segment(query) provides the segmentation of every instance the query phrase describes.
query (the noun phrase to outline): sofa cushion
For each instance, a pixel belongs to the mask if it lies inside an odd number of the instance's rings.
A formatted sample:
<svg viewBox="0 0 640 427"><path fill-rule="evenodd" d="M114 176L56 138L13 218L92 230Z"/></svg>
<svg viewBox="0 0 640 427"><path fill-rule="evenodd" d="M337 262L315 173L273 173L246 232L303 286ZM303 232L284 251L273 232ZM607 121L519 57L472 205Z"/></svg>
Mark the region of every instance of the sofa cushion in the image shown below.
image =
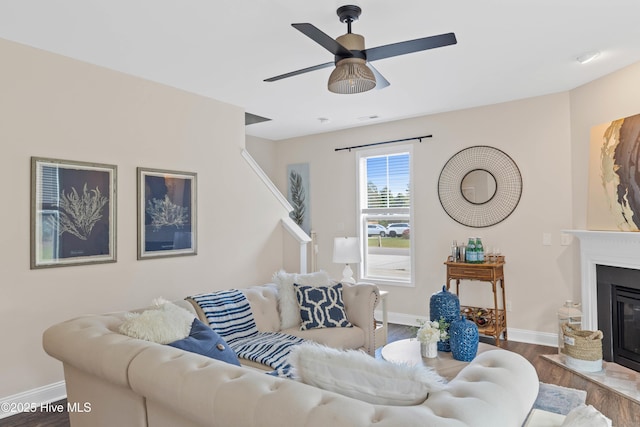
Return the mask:
<svg viewBox="0 0 640 427"><path fill-rule="evenodd" d="M311 286L328 286L332 282L329 276L325 271L321 271L305 274L287 273L283 269L274 274L272 280L278 287L278 296L281 324L280 329L286 329L300 325L301 321L299 308L294 287L294 283Z"/></svg>
<svg viewBox="0 0 640 427"><path fill-rule="evenodd" d="M167 345L187 351L203 355L214 359L222 361L239 366L241 365L236 354L227 344L225 340L209 327L198 319L194 319L189 336L182 339L170 343Z"/></svg>
<svg viewBox="0 0 640 427"><path fill-rule="evenodd" d="M187 337L189 335L195 315L173 303L161 299L154 302L157 307L146 310L141 313L127 313L126 318L118 328L119 332L125 335L135 338L165 344Z"/></svg>
<svg viewBox="0 0 640 427"><path fill-rule="evenodd" d="M304 286L296 283L294 286L300 311L301 322L300 329L304 330L318 328L345 327L352 327L346 315L342 295L342 283L330 286L315 287L313 286Z"/></svg>
<svg viewBox="0 0 640 427"><path fill-rule="evenodd" d="M429 392L444 389L445 380L431 369L420 364L412 366L393 363L376 359L361 351L355 350L340 350L312 343L306 343L298 346L290 352L289 361L293 377L307 384L374 404L406 406L420 404L427 399Z"/></svg>
<svg viewBox="0 0 640 427"><path fill-rule="evenodd" d="M301 330L299 326L283 330L280 332L299 337L305 340L311 341L334 348L345 349L359 349L363 347L365 341L363 328L355 326L348 328L321 328Z"/></svg>

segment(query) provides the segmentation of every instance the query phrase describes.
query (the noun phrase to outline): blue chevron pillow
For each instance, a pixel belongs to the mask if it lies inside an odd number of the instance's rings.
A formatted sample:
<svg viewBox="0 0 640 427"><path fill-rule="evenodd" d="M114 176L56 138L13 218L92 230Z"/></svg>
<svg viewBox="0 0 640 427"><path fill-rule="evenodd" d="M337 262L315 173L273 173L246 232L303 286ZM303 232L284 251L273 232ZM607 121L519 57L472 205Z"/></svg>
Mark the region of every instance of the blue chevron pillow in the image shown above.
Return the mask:
<svg viewBox="0 0 640 427"><path fill-rule="evenodd" d="M294 284L298 304L300 308L301 322L300 330L305 330L319 328L344 327L352 327L345 312L342 294L343 284L340 283L330 286L317 287Z"/></svg>

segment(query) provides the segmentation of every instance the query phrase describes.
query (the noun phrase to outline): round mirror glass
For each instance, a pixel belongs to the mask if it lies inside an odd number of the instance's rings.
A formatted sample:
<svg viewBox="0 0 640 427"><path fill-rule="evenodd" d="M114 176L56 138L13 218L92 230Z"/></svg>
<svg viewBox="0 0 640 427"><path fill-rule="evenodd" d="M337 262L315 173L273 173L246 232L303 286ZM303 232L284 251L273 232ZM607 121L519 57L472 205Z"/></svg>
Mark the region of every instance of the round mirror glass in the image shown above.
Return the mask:
<svg viewBox="0 0 640 427"><path fill-rule="evenodd" d="M460 188L462 195L467 201L473 204L483 204L488 202L496 195L496 179L491 173L483 169L476 169L467 173L461 181Z"/></svg>

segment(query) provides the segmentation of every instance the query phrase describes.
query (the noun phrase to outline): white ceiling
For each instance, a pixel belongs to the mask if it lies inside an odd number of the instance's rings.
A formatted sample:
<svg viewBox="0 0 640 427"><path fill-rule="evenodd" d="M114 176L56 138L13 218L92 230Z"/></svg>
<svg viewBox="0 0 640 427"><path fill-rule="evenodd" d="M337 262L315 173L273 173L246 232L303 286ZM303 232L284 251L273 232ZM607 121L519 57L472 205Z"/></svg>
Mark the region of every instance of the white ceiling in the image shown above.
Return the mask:
<svg viewBox="0 0 640 427"><path fill-rule="evenodd" d="M313 0L0 0L0 37L234 104L273 121L247 126L247 134L275 140L434 113L460 109L569 90L640 60L640 1L634 0ZM353 24L353 32L364 35L367 48L449 32L457 35L457 45L376 61L373 65L390 81L391 87L355 95L336 95L325 89L331 67L272 83L262 82L265 78L333 60L331 54L289 25L307 21L334 38L346 32L346 25L339 22L335 10L343 4L357 4L363 8L361 19ZM603 52L597 60L585 65L577 64L576 57L592 49ZM330 119L323 124L318 118Z"/></svg>

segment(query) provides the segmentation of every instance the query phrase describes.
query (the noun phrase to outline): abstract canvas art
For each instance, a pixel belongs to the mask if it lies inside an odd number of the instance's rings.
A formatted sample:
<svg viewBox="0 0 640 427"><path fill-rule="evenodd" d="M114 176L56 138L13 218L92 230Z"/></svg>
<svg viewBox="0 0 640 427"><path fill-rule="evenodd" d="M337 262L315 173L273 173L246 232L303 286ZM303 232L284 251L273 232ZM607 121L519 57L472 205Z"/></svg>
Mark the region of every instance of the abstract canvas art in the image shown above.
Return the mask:
<svg viewBox="0 0 640 427"><path fill-rule="evenodd" d="M587 225L588 229L595 230L640 231L640 114L620 119L594 127L591 132Z"/></svg>

